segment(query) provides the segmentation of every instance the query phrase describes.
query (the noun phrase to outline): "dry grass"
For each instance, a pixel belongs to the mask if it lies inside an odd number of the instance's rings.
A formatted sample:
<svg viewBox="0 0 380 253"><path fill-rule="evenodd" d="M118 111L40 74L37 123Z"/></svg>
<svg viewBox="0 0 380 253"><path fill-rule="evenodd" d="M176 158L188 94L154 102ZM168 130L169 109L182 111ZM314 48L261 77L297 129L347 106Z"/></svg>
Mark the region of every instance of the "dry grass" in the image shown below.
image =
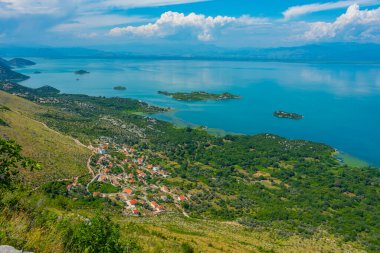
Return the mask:
<svg viewBox="0 0 380 253"><path fill-rule="evenodd" d="M250 230L234 222L224 222L204 220L188 219L182 217L171 215L162 215L162 216L151 218L128 218L116 221L121 224L124 236L136 238L139 243L146 252L181 252L180 245L185 242L192 246L198 252L234 252L238 253L243 252L297 252L301 253L308 252L364 252L355 245L347 244L342 244L341 241L323 232L311 238L302 238L298 236L281 237L268 230Z"/></svg>
<svg viewBox="0 0 380 253"><path fill-rule="evenodd" d="M33 115L38 112L43 112L46 108L12 95L0 91L0 104L10 107L11 111L1 110L0 117L8 123L11 127L0 126L0 136L14 140L23 147L23 154L34 159L42 165L43 169L32 173L25 172L25 179L35 185L49 181L58 179L71 178L75 176L83 175L87 173L86 163L91 151L86 148L79 145L70 137L61 134L47 127L43 124L33 119Z"/></svg>

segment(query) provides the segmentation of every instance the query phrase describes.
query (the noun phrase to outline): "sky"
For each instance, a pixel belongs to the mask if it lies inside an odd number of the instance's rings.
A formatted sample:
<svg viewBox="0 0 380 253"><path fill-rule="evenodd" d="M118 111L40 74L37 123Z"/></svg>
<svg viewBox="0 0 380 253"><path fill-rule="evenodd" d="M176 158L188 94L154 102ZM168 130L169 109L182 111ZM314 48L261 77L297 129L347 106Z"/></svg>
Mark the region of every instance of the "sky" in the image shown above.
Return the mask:
<svg viewBox="0 0 380 253"><path fill-rule="evenodd" d="M116 49L138 44L147 45L206 46L210 45L227 48L276 47L331 42L380 43L380 0L307 1L303 0L63 0L0 0L0 44L15 45L82 46Z"/></svg>

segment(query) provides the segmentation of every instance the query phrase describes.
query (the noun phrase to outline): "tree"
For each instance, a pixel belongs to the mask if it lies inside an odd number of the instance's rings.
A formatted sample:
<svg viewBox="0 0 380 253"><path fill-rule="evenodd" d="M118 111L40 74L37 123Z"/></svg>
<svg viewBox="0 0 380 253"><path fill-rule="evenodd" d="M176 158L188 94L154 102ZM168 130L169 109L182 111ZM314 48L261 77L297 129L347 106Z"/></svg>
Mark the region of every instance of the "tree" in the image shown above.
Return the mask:
<svg viewBox="0 0 380 253"><path fill-rule="evenodd" d="M109 253L126 252L127 246L129 252L133 252L137 250L137 246L133 243L129 243L128 245L122 245L120 238L120 230L119 226L111 221L109 217L103 217L98 215L91 219L87 219L83 221L78 224L74 224L68 229L66 233L65 240L66 251L70 252L103 253Z"/></svg>
<svg viewBox="0 0 380 253"><path fill-rule="evenodd" d="M40 165L34 161L28 158L23 157L21 154L22 150L20 146L13 141L10 141L0 138L0 188L7 189L11 188L17 179L17 176L21 167L28 168L32 170L36 169L40 169Z"/></svg>

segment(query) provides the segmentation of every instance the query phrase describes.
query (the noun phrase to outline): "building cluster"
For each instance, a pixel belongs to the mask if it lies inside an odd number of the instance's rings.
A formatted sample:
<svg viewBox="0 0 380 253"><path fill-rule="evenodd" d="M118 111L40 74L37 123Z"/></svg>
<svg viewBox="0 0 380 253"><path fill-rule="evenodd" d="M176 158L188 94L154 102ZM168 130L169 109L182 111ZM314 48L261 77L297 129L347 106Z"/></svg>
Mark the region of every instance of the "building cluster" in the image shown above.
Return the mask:
<svg viewBox="0 0 380 253"><path fill-rule="evenodd" d="M183 195L178 195L178 191L173 191L167 186L162 183L163 179L167 178L171 175L165 169L160 166L149 163L149 159L141 152L132 147L121 145L107 143L100 145L97 149L97 153L95 161L91 166L95 175L91 182L97 182L110 184L119 189L118 193L106 193L94 192L93 196L97 197L110 198L123 202L125 206L125 213L128 215L136 215L155 214L167 211L165 206L171 203L187 201L187 197Z"/></svg>

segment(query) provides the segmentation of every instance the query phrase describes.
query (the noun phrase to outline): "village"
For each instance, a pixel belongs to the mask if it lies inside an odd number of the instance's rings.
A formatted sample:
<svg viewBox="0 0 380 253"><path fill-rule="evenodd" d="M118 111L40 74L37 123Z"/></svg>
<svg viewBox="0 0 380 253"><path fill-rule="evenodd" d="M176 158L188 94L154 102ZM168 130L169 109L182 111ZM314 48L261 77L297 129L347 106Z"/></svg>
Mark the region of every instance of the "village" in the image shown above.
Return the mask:
<svg viewBox="0 0 380 253"><path fill-rule="evenodd" d="M124 211L125 215L134 216L140 216L155 215L164 212L180 212L187 216L181 204L187 202L189 198L178 188L170 188L164 184L165 179L170 178L170 173L160 166L149 163L148 158L141 152L132 147L124 145L116 144L104 143L95 148L96 153L92 156L88 165L91 173L93 177L86 187L87 191L95 197L102 198L107 198L115 202L122 203L125 207ZM68 190L75 186L75 182L67 186Z"/></svg>

